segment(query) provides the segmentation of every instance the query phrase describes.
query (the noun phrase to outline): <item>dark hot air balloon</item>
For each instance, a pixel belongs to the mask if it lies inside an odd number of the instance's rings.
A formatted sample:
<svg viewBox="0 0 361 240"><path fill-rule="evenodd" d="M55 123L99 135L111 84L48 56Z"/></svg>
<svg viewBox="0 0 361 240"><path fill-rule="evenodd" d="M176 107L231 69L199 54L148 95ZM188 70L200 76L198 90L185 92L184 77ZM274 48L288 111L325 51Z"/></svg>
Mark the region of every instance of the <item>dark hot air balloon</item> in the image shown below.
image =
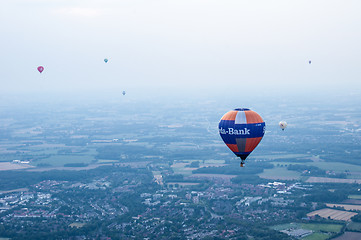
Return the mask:
<svg viewBox="0 0 361 240"><path fill-rule="evenodd" d="M42 66L40 66L36 69L41 73L42 73L44 69L44 67Z"/></svg>
<svg viewBox="0 0 361 240"><path fill-rule="evenodd" d="M248 156L256 147L259 143L264 135L265 131L265 123L259 114L249 109L245 108L237 108L237 109L227 112L221 119L219 123L219 131L220 135L225 143L233 153L237 156L241 158L241 167L243 167L245 160Z"/></svg>
<svg viewBox="0 0 361 240"><path fill-rule="evenodd" d="M107 57L106 59L105 57L104 62L107 63L108 61Z"/></svg>

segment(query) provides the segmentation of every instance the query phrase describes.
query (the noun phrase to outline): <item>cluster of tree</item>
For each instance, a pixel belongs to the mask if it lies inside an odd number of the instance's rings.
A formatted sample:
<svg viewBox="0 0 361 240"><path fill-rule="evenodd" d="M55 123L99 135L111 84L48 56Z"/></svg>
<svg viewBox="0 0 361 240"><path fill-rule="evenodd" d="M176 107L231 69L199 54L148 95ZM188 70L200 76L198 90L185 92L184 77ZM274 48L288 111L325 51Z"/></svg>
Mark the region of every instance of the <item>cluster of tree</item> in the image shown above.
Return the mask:
<svg viewBox="0 0 361 240"><path fill-rule="evenodd" d="M273 165L269 163L263 162L253 162L248 164L247 164L245 168L240 169L239 165L234 163L233 163L229 165L218 167L204 167L194 170L193 169L193 173L198 173L217 174L238 175L253 174L257 174L262 173L264 169L268 169L273 168Z"/></svg>
<svg viewBox="0 0 361 240"><path fill-rule="evenodd" d="M65 166L63 167L85 167L89 165L90 164L82 163L68 163L63 165Z"/></svg>
<svg viewBox="0 0 361 240"><path fill-rule="evenodd" d="M351 219L354 223L355 222L361 223L361 213L358 213L358 214L352 217Z"/></svg>
<svg viewBox="0 0 361 240"><path fill-rule="evenodd" d="M300 164L291 164L287 166L287 169L290 170L300 172L304 174L302 175L319 176L324 176L326 175L326 171L319 168L315 166L312 166Z"/></svg>
<svg viewBox="0 0 361 240"><path fill-rule="evenodd" d="M193 168L199 168L200 166L200 162L198 161L194 161L189 164L184 167Z"/></svg>
<svg viewBox="0 0 361 240"><path fill-rule="evenodd" d="M96 177L107 176L113 173L123 172L132 173L136 173L149 175L151 174L148 170L144 169L135 169L130 167L110 166L104 166L93 169L78 171L55 170L39 172L19 171L3 171L0 175L0 190L8 190L12 189L28 187L32 185L45 180L68 181L76 181L85 182L93 180Z"/></svg>
<svg viewBox="0 0 361 240"><path fill-rule="evenodd" d="M354 193L355 189L354 189L353 185L347 184L315 184L308 195L305 197L305 201L308 202L318 202L323 203L327 202L332 203L338 203L343 201L347 199L350 194Z"/></svg>

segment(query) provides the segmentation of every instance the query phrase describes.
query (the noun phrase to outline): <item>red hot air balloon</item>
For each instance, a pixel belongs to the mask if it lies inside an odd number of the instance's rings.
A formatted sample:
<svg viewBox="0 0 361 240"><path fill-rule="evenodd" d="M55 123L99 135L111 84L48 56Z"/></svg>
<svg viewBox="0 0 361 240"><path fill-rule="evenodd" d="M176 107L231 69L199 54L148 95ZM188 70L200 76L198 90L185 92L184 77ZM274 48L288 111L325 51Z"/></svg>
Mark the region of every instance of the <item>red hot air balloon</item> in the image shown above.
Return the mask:
<svg viewBox="0 0 361 240"><path fill-rule="evenodd" d="M237 156L241 158L241 167L243 167L244 162L248 155L254 150L261 140L265 132L265 123L259 114L249 109L245 108L239 108L232 111L227 112L221 119L219 123L219 132L221 137L225 143L233 153Z"/></svg>
<svg viewBox="0 0 361 240"><path fill-rule="evenodd" d="M42 66L40 66L36 69L41 73L42 73L44 69L44 67Z"/></svg>

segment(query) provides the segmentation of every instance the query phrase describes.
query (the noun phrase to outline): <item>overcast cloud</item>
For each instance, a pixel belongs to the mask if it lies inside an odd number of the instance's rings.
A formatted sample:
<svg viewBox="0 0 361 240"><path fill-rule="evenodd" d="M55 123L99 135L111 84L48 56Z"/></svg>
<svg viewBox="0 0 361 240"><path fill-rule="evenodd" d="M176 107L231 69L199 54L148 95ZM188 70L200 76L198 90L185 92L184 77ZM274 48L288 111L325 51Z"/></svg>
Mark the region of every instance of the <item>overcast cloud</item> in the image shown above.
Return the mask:
<svg viewBox="0 0 361 240"><path fill-rule="evenodd" d="M2 0L0 11L0 70L1 92L14 93L112 91L127 89L137 89L157 91L193 91L226 92L230 90L236 91L278 89L296 91L313 88L313 92L328 90L354 93L360 91L361 61L361 1L309 0L282 1L256 0L252 1L230 0L221 1L203 0L65 0ZM46 69L40 75L35 69L42 64ZM104 57L110 59L106 65L103 61Z"/></svg>

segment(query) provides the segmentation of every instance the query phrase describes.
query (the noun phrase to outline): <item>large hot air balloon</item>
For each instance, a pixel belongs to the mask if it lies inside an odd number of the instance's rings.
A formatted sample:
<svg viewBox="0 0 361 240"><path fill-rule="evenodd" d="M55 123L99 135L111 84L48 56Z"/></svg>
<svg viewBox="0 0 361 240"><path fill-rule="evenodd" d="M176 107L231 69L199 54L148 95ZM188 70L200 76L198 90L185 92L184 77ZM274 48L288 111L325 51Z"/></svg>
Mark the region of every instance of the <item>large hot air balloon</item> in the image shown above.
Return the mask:
<svg viewBox="0 0 361 240"><path fill-rule="evenodd" d="M284 131L284 130L287 126L287 122L283 121L280 121L279 124L280 128Z"/></svg>
<svg viewBox="0 0 361 240"><path fill-rule="evenodd" d="M41 73L42 73L44 69L44 67L42 66L40 66L36 69Z"/></svg>
<svg viewBox="0 0 361 240"><path fill-rule="evenodd" d="M310 65L312 63L310 59L309 62Z"/></svg>
<svg viewBox="0 0 361 240"><path fill-rule="evenodd" d="M255 112L249 109L245 108L239 108L232 111L227 112L221 119L219 123L219 131L220 135L225 143L235 155L241 158L241 167L243 167L245 160L250 153L254 150L261 140L265 132L265 123L261 117Z"/></svg>
<svg viewBox="0 0 361 240"><path fill-rule="evenodd" d="M123 96L127 93L125 91L122 92Z"/></svg>
<svg viewBox="0 0 361 240"><path fill-rule="evenodd" d="M104 62L107 63L108 61L107 57L106 59L105 57Z"/></svg>

